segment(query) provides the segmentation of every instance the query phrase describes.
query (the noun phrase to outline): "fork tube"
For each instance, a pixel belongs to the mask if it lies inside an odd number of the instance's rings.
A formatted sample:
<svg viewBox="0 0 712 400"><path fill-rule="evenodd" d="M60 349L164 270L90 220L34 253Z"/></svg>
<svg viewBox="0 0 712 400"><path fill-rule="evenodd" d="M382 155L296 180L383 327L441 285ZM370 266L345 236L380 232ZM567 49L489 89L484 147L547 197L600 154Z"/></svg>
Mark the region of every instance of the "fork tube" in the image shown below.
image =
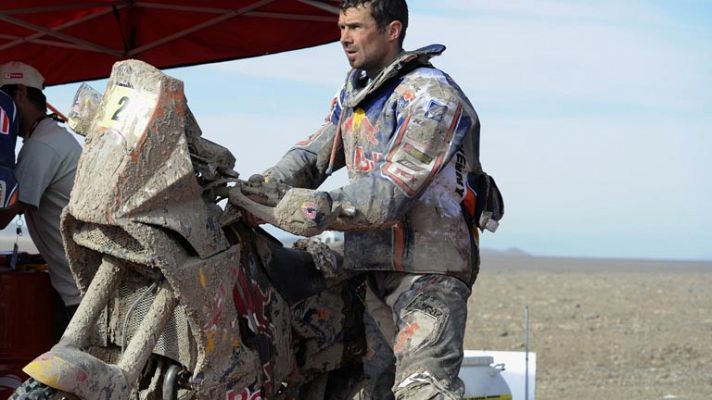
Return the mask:
<svg viewBox="0 0 712 400"><path fill-rule="evenodd" d="M78 348L84 346L88 337L92 331L91 327L95 325L102 311L106 306L121 280L124 269L119 260L105 255L84 296L69 324L61 338L59 344L65 346Z"/></svg>
<svg viewBox="0 0 712 400"><path fill-rule="evenodd" d="M159 288L158 292L152 303L150 308L128 344L117 365L125 372L128 382L135 383L145 364L152 352L160 335L173 313L174 308L177 304L177 300L168 285L164 282Z"/></svg>

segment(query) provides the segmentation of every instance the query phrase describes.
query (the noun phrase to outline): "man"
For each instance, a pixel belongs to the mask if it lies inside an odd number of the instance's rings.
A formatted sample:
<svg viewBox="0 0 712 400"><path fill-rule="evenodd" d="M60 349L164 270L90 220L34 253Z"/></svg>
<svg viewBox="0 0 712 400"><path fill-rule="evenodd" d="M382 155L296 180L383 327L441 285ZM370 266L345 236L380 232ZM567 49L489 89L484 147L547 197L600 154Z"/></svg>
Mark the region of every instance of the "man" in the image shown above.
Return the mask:
<svg viewBox="0 0 712 400"><path fill-rule="evenodd" d="M4 92L0 90L0 212L17 204L17 183L13 172L15 165L15 151L17 135L17 110L15 105L11 98Z"/></svg>
<svg viewBox="0 0 712 400"><path fill-rule="evenodd" d="M81 147L73 136L47 113L46 98L42 91L44 87L44 78L36 69L29 65L19 62L9 62L0 66L0 89L11 96L18 109L19 136L23 138L23 144L14 173L19 185L18 203L0 212L0 226L4 227L18 214L25 213L31 238L48 265L51 283L61 298L63 305L58 312L58 337L63 332L80 301L80 293L68 265L59 228L61 211L67 205L73 184Z"/></svg>
<svg viewBox="0 0 712 400"><path fill-rule="evenodd" d="M366 326L369 352L363 366L368 379L365 395L374 399L460 399L465 389L458 375L463 356L463 342L469 296L478 271L477 231L470 225L473 193L467 183L467 173L481 171L479 160L479 123L476 113L466 97L450 77L430 64L429 59L443 52L444 46L434 45L412 52L402 51L402 45L408 23L408 12L405 0L343 0L340 14L341 43L352 68L323 125L314 135L299 143L262 176L252 177L244 192L254 196L262 187L267 193L276 182L296 187L313 189L319 186L335 168L346 166L351 183L327 194L333 203L349 211L347 215L318 217L314 207L302 208L308 218L329 221L324 228L345 231L345 269L367 272L368 285Z"/></svg>

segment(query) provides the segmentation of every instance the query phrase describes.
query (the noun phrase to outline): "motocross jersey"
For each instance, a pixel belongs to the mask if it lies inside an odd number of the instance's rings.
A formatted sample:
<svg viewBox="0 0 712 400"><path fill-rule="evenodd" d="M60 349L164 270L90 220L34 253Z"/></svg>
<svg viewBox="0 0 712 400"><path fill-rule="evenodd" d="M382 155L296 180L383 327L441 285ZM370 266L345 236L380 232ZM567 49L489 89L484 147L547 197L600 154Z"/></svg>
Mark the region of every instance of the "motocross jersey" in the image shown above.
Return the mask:
<svg viewBox="0 0 712 400"><path fill-rule="evenodd" d="M4 92L0 90L0 209L8 208L17 203L17 190L18 186L17 181L14 175L15 161L15 150L17 138L17 109L11 97Z"/></svg>
<svg viewBox="0 0 712 400"><path fill-rule="evenodd" d="M335 202L347 205L354 211L353 216L340 218L344 224L345 268L361 270L401 271L415 273L433 273L454 275L469 283L474 280L479 262L476 231L469 226L463 213L463 202L474 197L474 192L467 184L466 174L479 168L479 123L475 110L456 83L446 74L430 65L429 59L445 50L443 45L433 45L414 51L402 52L394 62L373 79L369 79L363 70L350 71L343 87L334 99L324 125L308 139L298 143L272 168L265 173L266 179L279 179L293 186L313 189L321 184L333 168L347 167L350 183L329 193Z"/></svg>

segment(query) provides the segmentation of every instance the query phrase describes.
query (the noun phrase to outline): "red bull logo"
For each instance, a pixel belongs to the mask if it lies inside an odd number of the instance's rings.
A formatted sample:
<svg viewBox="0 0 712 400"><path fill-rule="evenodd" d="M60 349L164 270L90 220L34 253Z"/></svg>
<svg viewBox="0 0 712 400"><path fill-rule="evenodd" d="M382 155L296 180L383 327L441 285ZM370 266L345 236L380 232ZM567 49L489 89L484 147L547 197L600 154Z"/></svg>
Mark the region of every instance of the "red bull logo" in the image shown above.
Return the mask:
<svg viewBox="0 0 712 400"><path fill-rule="evenodd" d="M375 152L371 152L370 157L366 154L362 146L357 146L354 152L353 168L358 171L363 172L368 172L374 169L376 165L383 157L382 153Z"/></svg>
<svg viewBox="0 0 712 400"><path fill-rule="evenodd" d="M353 113L345 122L344 129L345 127L344 135L346 136L350 134L359 138L363 138L370 143L376 146L379 142L376 136L377 131L362 108L356 108Z"/></svg>
<svg viewBox="0 0 712 400"><path fill-rule="evenodd" d="M253 391L247 388L245 388L239 393L233 390L226 392L226 400L261 400L263 399L262 395L261 390Z"/></svg>

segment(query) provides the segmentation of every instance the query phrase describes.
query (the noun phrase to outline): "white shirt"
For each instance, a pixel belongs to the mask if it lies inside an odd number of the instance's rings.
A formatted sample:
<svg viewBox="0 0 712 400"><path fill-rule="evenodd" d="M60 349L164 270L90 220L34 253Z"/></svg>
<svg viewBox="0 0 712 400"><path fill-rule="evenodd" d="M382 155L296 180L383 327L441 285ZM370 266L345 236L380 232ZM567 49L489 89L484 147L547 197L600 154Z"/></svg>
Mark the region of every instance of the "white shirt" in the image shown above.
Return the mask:
<svg viewBox="0 0 712 400"><path fill-rule="evenodd" d="M59 227L61 212L68 202L74 181L77 165L82 148L72 134L49 117L41 120L29 138L25 140L18 156L18 161L15 171L15 175L19 183L19 201L28 206L25 213L31 237L40 253L48 264L51 283L58 292L66 306L77 305L80 301L80 293L69 268Z"/></svg>

